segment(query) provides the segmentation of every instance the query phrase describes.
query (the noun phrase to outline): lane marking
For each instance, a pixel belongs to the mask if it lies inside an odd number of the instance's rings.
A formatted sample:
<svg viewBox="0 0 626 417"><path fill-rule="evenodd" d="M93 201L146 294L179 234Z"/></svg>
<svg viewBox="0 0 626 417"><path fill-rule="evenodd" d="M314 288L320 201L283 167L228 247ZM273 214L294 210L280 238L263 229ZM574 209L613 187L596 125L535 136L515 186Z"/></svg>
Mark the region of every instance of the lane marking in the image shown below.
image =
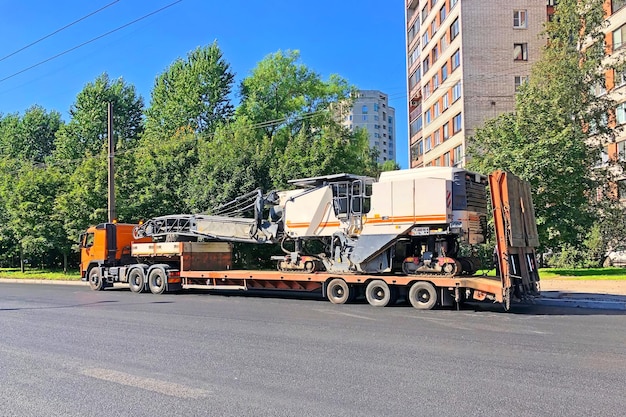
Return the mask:
<svg viewBox="0 0 626 417"><path fill-rule="evenodd" d="M364 316L337 311L333 311L318 309L316 309L316 311L330 314L347 316L349 317L361 319L373 321L377 321L377 319L365 316Z"/></svg>
<svg viewBox="0 0 626 417"><path fill-rule="evenodd" d="M211 393L205 390L194 388L179 384L161 380L141 377L130 374L109 369L99 368L91 368L80 371L83 375L102 380L123 385L142 389L174 397L188 399L197 399L206 397Z"/></svg>

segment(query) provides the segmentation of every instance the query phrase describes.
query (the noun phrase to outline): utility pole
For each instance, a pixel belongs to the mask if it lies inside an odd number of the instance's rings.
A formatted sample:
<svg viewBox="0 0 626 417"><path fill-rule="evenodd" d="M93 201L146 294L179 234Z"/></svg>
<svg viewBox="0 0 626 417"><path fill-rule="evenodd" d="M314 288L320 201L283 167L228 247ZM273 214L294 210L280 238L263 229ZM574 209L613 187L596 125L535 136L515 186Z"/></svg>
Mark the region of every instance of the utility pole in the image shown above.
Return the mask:
<svg viewBox="0 0 626 417"><path fill-rule="evenodd" d="M114 184L114 146L113 121L113 107L112 102L108 102L108 222L111 223L116 219Z"/></svg>

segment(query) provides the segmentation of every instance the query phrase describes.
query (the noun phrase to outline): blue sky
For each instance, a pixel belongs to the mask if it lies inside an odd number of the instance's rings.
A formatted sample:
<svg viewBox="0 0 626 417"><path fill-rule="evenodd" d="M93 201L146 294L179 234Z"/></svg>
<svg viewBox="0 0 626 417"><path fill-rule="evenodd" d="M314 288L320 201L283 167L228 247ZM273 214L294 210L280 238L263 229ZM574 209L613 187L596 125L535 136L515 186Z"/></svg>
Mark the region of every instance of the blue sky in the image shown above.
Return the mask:
<svg viewBox="0 0 626 417"><path fill-rule="evenodd" d="M397 159L402 167L408 167L406 98L404 1L344 0L291 1L283 0L229 0L225 1L199 0L183 0L160 12L125 28L17 75L21 71L170 4L177 0L119 0L102 11L51 37L8 58L3 57L110 3L115 0L81 1L77 0L39 1L0 1L0 114L22 112L36 103L48 110L58 110L67 121L70 107L79 91L105 71L113 78L123 77L126 82L133 84L148 105L155 77L166 69L171 62L199 46L217 41L236 76L236 86L266 56L279 50L300 50L302 62L325 79L331 74L338 74L359 88L381 90L389 95L390 105L396 109Z"/></svg>

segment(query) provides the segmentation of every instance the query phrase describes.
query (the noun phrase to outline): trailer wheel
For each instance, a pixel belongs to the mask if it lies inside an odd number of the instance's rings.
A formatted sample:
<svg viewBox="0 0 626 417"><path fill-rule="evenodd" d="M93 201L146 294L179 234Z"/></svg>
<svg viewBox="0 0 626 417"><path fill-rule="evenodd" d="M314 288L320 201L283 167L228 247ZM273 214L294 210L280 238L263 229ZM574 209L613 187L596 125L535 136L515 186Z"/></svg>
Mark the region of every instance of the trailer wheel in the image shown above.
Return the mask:
<svg viewBox="0 0 626 417"><path fill-rule="evenodd" d="M167 283L166 284L167 278L166 274L164 270L160 268L156 268L149 272L148 280L148 284L150 291L154 294L162 294L166 291Z"/></svg>
<svg viewBox="0 0 626 417"><path fill-rule="evenodd" d="M417 309L424 310L430 310L436 305L437 301L437 292L435 288L431 283L423 281L418 281L412 285L409 291L408 296L410 302L413 307Z"/></svg>
<svg viewBox="0 0 626 417"><path fill-rule="evenodd" d="M352 291L350 287L344 280L339 278L335 278L328 283L326 290L328 299L331 303L336 304L343 304L350 301L354 298L354 291Z"/></svg>
<svg viewBox="0 0 626 417"><path fill-rule="evenodd" d="M385 281L381 280L373 280L367 285L365 293L367 301L371 305L377 307L384 307L393 302L393 300L397 298L396 295L395 288L391 288Z"/></svg>
<svg viewBox="0 0 626 417"><path fill-rule="evenodd" d="M142 268L134 268L129 272L128 279L130 290L134 293L141 293L145 291L145 287L146 279L145 274Z"/></svg>
<svg viewBox="0 0 626 417"><path fill-rule="evenodd" d="M95 291L100 291L104 289L105 285L104 280L100 272L100 268L94 267L89 270L88 274L88 278L89 284L91 289Z"/></svg>

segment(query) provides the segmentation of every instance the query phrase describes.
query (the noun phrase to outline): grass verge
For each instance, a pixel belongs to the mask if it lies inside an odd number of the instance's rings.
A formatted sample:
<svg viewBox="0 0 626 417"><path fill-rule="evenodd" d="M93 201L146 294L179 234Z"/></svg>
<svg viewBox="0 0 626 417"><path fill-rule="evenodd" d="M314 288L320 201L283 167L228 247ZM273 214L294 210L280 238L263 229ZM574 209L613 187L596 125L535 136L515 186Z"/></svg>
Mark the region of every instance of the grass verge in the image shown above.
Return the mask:
<svg viewBox="0 0 626 417"><path fill-rule="evenodd" d="M28 268L22 273L19 268L0 268L0 278L21 279L55 280L80 280L80 272L71 270L66 275L63 271Z"/></svg>

